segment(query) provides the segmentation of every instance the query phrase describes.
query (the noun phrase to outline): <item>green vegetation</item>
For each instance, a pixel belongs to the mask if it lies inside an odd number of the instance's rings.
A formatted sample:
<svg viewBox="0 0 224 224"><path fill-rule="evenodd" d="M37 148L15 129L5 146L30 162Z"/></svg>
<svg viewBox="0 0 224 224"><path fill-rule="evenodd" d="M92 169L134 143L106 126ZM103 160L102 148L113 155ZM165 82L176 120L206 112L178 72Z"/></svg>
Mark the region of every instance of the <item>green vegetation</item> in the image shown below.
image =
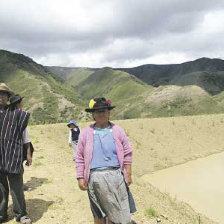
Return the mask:
<svg viewBox="0 0 224 224"><path fill-rule="evenodd" d="M120 69L104 68L100 69L80 68L45 67L36 63L31 59L23 55L0 50L0 81L7 83L14 92L26 97L24 99L24 109L31 113L31 117L30 122L35 124L48 123L66 122L71 119L83 120L92 119L90 115L85 113L84 110L87 106L90 99L102 96L112 100L112 104L117 106L111 113L111 119L130 119L142 117L166 117L190 115L220 113L224 113L224 62L221 60L202 59L178 65L157 66L153 65L146 65L135 68L127 69Z"/></svg>
<svg viewBox="0 0 224 224"><path fill-rule="evenodd" d="M158 214L154 208L152 207L149 208L145 210L145 215L148 216L153 217L157 217L158 215Z"/></svg>
<svg viewBox="0 0 224 224"><path fill-rule="evenodd" d="M24 105L24 109L31 113L30 123L52 123L66 121L66 122L70 119L74 119L81 118L81 112L84 107L83 103L78 93L75 92L73 88L69 85L62 83L55 79L53 75L42 66L34 62L30 59L24 56L4 51L0 51L0 81L7 83L14 92L26 97L23 100Z"/></svg>
<svg viewBox="0 0 224 224"><path fill-rule="evenodd" d="M66 83L71 85L75 87L76 86L78 85L92 74L97 69L81 68L69 68L53 66L54 67L47 67L51 72L55 74L55 76L62 80Z"/></svg>
<svg viewBox="0 0 224 224"><path fill-rule="evenodd" d="M43 165L44 164L39 161L34 162L34 166L33 164L34 167L38 167Z"/></svg>
<svg viewBox="0 0 224 224"><path fill-rule="evenodd" d="M45 180L43 180L44 185L45 184L49 184L53 182L52 181L47 179Z"/></svg>
<svg viewBox="0 0 224 224"><path fill-rule="evenodd" d="M112 101L116 106L115 110L113 110L112 114L112 118L120 119L127 118L135 118L140 117L140 112L136 107L136 110L132 110L132 114L126 116L122 113L132 105L137 102L142 103L138 99L142 99L142 95L147 92L150 92L153 88L143 82L135 77L127 73L118 70L114 70L110 68L104 68L97 71L91 75L76 88L84 100L86 101L92 98L101 97L103 96L112 100Z"/></svg>

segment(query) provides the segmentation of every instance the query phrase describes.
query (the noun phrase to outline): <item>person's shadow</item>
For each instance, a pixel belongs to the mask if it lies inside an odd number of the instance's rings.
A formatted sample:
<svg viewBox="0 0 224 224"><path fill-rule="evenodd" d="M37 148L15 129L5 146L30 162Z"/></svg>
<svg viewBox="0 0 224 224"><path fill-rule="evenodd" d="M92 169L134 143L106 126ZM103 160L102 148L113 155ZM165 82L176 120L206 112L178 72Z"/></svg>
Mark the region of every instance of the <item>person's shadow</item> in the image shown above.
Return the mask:
<svg viewBox="0 0 224 224"><path fill-rule="evenodd" d="M27 201L26 199L27 211L31 218L33 222L35 222L39 220L48 209L54 202L55 201L47 201L40 199L28 199Z"/></svg>
<svg viewBox="0 0 224 224"><path fill-rule="evenodd" d="M35 189L39 187L43 184L47 182L49 180L46 178L41 178L31 177L31 179L25 183L23 184L28 187L29 191L35 190Z"/></svg>
<svg viewBox="0 0 224 224"><path fill-rule="evenodd" d="M48 209L54 202L55 201L47 201L40 199L28 199L27 201L26 199L26 203L27 211L28 214L31 218L33 223L39 220ZM13 219L12 210L12 205L10 205L9 208L9 220Z"/></svg>

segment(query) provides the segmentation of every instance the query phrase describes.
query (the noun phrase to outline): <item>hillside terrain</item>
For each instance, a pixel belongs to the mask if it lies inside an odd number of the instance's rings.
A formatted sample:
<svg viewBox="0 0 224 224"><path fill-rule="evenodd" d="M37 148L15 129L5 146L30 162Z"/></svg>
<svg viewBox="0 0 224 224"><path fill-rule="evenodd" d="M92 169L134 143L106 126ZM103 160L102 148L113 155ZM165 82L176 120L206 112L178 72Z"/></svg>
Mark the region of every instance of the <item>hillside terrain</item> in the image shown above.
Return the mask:
<svg viewBox="0 0 224 224"><path fill-rule="evenodd" d="M0 82L6 82L15 92L24 96L24 109L31 113L31 121L34 123L53 123L67 121L71 119L88 120L91 116L83 111L88 105L89 99L103 96L110 99L116 107L112 117L114 119L126 119L156 117L168 117L188 115L224 113L224 61L220 59L213 59L203 58L190 62L174 65L144 65L134 68L124 68L116 69L107 67L103 68L69 68L53 66L42 66L26 56L2 50L0 50Z"/></svg>
<svg viewBox="0 0 224 224"><path fill-rule="evenodd" d="M193 210L191 206L174 198L167 193L163 193L143 179L145 175L165 168L170 167L213 154L224 151L224 139L223 134L224 128L223 124L224 120L224 114L218 115L192 116L185 117L142 119L119 121L114 122L124 128L129 138L134 149L133 164L133 182L131 189L135 199L138 211L132 218L139 224L155 224L157 218L161 219L161 223L172 224L199 224L199 218L202 224L212 224L216 222ZM47 125L37 125L29 127L35 150L33 165L25 169L24 182L30 187L30 191L25 193L28 211L34 222L43 224L48 223L56 224L67 223L88 224L92 223L92 216L90 211L88 198L86 192L79 191L75 175L74 164L72 160L72 149L68 147L67 139L68 137L68 129L65 124L51 124ZM90 123L79 122L81 128ZM12 215L12 207L10 202L9 214ZM14 223L13 220L8 223Z"/></svg>
<svg viewBox="0 0 224 224"><path fill-rule="evenodd" d="M74 116L80 119L86 116L85 115L82 110L83 110L83 103L79 95L73 91L72 87L63 83L58 80L56 76L50 72L43 66L36 63L31 59L23 55L18 54L14 54L10 52L4 51L0 51L0 82L5 82L15 93L19 93L20 95L25 96L24 101L24 108L32 114L31 118L31 122L38 123L47 123L67 121L67 119L71 118Z"/></svg>
<svg viewBox="0 0 224 224"><path fill-rule="evenodd" d="M49 66L45 66L48 70L52 72L55 76L66 83L68 83L75 87L76 86L79 84L89 76L93 73L99 69L83 68L69 68L65 67Z"/></svg>
<svg viewBox="0 0 224 224"><path fill-rule="evenodd" d="M75 90L81 95L83 100L86 101L94 96L95 97L105 96L111 99L117 106L114 114L114 118L119 119L125 119L143 117L180 116L185 115L222 113L224 110L223 100L224 76L224 61L220 59L214 59L202 58L194 61L175 65L144 65L134 68L122 68L118 69L108 68L95 69L85 68L74 68L75 74L71 72L67 73L67 68L59 68L64 75L60 75L65 81L75 86ZM85 79L76 78L81 73ZM81 80L80 83L77 79Z"/></svg>
<svg viewBox="0 0 224 224"><path fill-rule="evenodd" d="M119 70L125 71L129 73L134 75L147 83L156 87L160 86L169 85L179 85L183 86L192 85L196 85L202 88L209 93L213 95L220 93L224 90L224 61L220 59L201 58L194 61L186 62L181 64L161 65L144 65L132 68L122 68Z"/></svg>

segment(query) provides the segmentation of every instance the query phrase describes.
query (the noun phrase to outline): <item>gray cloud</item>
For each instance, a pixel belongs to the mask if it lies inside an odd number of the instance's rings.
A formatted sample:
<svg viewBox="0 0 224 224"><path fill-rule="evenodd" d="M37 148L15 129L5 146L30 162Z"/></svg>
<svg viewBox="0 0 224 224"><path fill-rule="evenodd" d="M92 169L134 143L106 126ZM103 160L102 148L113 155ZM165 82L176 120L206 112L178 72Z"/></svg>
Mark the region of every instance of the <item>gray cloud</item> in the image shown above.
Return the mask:
<svg viewBox="0 0 224 224"><path fill-rule="evenodd" d="M84 0L80 1L66 0L35 0L31 1L25 0L0 0L0 48L23 53L42 63L69 66L79 66L79 64L94 67L105 66L107 65L120 67L143 62L150 63L150 60L161 55L172 54L174 58L170 61L166 59L168 63L175 60L175 55L183 55L183 58L193 58L203 56L211 56L224 57L220 49L224 47L222 35L220 32L220 27L213 29L211 25L218 23L218 18L223 18L224 12L224 2L221 0L216 0L212 1L208 0L168 0L159 0L155 1L149 0ZM212 33L207 31L212 28ZM216 14L220 16L216 19ZM221 28L224 28L220 22Z"/></svg>

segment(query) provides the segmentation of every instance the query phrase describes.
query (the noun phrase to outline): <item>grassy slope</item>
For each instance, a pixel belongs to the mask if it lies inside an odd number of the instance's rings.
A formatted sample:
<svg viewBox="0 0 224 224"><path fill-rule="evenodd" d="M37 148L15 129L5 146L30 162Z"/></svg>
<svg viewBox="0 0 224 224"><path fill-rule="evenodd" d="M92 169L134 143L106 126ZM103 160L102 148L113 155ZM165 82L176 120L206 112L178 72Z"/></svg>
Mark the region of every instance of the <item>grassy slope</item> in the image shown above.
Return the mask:
<svg viewBox="0 0 224 224"><path fill-rule="evenodd" d="M94 73L94 71L87 68L79 68L69 73L66 79L66 83L69 83L73 85L73 86L77 86L78 85L87 78L93 73Z"/></svg>
<svg viewBox="0 0 224 224"><path fill-rule="evenodd" d="M151 111L153 117L158 116L173 116L190 115L203 114L222 113L224 108L218 104L214 98L207 93L201 88L197 86L183 86L185 87L177 86L161 86L154 90L150 95L145 97L145 102L147 105L149 111Z"/></svg>
<svg viewBox="0 0 224 224"><path fill-rule="evenodd" d="M77 87L77 90L84 99L89 99L103 96L112 100L112 101L117 107L114 111L114 115L117 118L124 118L124 112L129 106L131 103L139 101L143 93L149 92L153 89L151 87L135 77L127 73L121 71L117 71L110 68L104 68L92 74ZM141 116L138 112L137 116Z"/></svg>
<svg viewBox="0 0 224 224"><path fill-rule="evenodd" d="M29 73L22 70L17 70L10 74L13 74L4 81L17 93L19 93L23 96L25 96L24 101L24 108L29 111L32 115L31 120L36 123L41 123L61 121L65 121L74 117L80 117L80 112L83 107L81 107L81 101L78 95L74 93L72 89L68 87L63 84L57 83L51 76L47 77L43 77L34 75Z"/></svg>
<svg viewBox="0 0 224 224"><path fill-rule="evenodd" d="M24 101L24 109L28 110L32 114L31 118L31 122L39 123L54 122L66 121L69 119L74 118L76 119L85 116L81 111L84 108L83 103L78 94L74 92L73 88L56 80L51 74L49 74L43 66L37 64L30 59L18 54L13 54L9 52L0 52L0 81L7 83L14 92L25 96Z"/></svg>
<svg viewBox="0 0 224 224"><path fill-rule="evenodd" d="M200 87L212 95L215 95L223 91L224 89L224 72L220 71L218 72L196 72L188 73L184 75L175 77L170 83L183 86L192 85L196 85Z"/></svg>
<svg viewBox="0 0 224 224"><path fill-rule="evenodd" d="M115 71L109 68L105 68L93 74L78 87L78 90L84 98L91 98L91 96L106 96L114 101L118 106L118 107L114 114L118 118L128 118L147 117L170 116L175 116L212 113L223 113L223 106L218 103L218 99L214 98L200 87L191 85L181 86L161 86L157 88L147 85L138 79L126 73L117 70Z"/></svg>
<svg viewBox="0 0 224 224"><path fill-rule="evenodd" d="M133 76L132 76L127 73L119 71L115 71L109 68L105 68L98 71L93 74L78 86L77 89L81 94L84 98L89 98L93 96L98 97L104 95L106 95L113 98L113 100L120 100L121 96L123 96L123 98L130 98L138 95L144 92L148 87L147 85L139 80Z"/></svg>
<svg viewBox="0 0 224 224"><path fill-rule="evenodd" d="M73 86L77 86L79 84L91 75L94 71L93 69L85 68L74 68L56 67L57 66L52 67L48 66L50 67L47 67L50 71L54 73L55 75L63 80L67 83Z"/></svg>
<svg viewBox="0 0 224 224"><path fill-rule="evenodd" d="M214 82L218 78L213 76L216 72L224 72L224 60L218 59L201 58L194 61L191 61L179 64L161 65L151 65L153 64L144 65L132 68L120 69L130 73L138 77L147 83L156 87L163 85L167 85L174 84L173 80L179 79L183 76L194 73L198 73L200 77L201 76L205 77L204 81L203 78L201 81L206 83L207 80ZM194 81L189 84L193 85L197 85L197 76L195 81L192 77L187 77L192 81ZM221 79L223 80L224 77L218 77L219 81L215 83L220 84ZM199 86L204 87L207 92L210 89L206 89L207 86ZM222 86L218 86L220 87L224 90ZM210 78L214 80L209 80ZM186 81L188 82L188 78ZM185 83L182 84L185 85Z"/></svg>
<svg viewBox="0 0 224 224"><path fill-rule="evenodd" d="M3 54L0 50L0 81L8 83L14 91L25 96L25 109L28 109L32 114L32 120L39 123L44 122L50 122L65 121L72 118L78 119L81 117L86 118L86 114L81 111L88 105L89 99L104 96L111 99L113 103L117 106L113 112L113 117L117 119L123 119L143 117L174 116L200 114L222 113L224 110L224 95L222 91L224 83L224 76L223 72L194 72L176 76L173 74L172 85L153 87L145 83L134 76L122 71L109 68L97 69L79 68L44 67L36 63L31 59L24 56L3 51ZM56 73L49 73L48 68ZM183 71L179 68L178 72Z"/></svg>

